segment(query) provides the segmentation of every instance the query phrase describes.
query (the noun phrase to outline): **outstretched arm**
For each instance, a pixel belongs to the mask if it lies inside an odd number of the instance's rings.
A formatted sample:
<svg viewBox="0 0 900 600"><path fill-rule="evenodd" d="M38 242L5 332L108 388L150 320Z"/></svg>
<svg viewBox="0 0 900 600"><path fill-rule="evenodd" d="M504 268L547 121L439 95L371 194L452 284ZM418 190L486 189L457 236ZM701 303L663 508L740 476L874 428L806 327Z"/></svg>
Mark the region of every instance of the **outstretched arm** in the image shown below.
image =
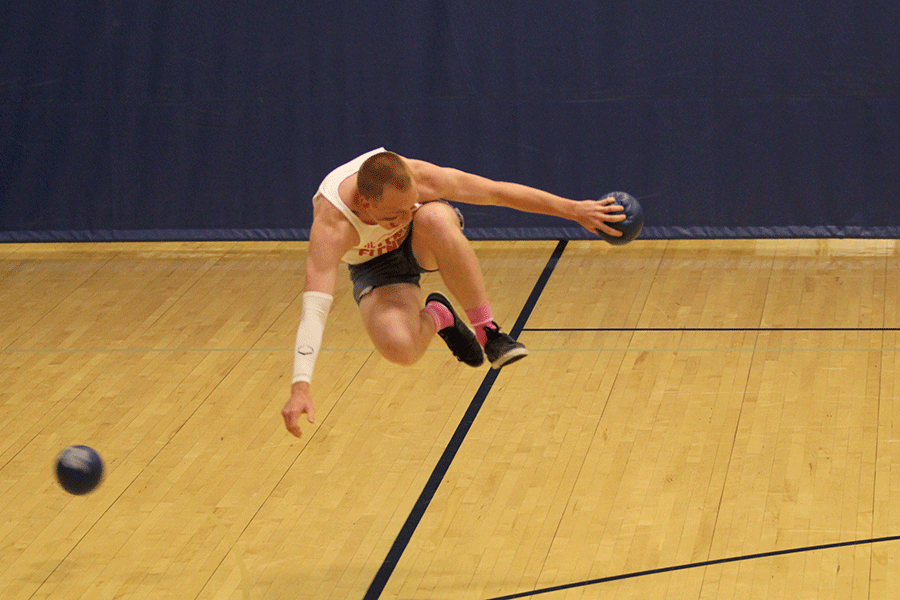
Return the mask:
<svg viewBox="0 0 900 600"><path fill-rule="evenodd" d="M496 181L452 168L440 167L424 161L410 160L423 202L441 198L452 201L473 204L501 206L525 212L536 213L565 218L576 222L594 233L600 230L614 236L621 236L620 232L607 224L625 220L622 207L611 198L578 201L569 199L535 188L515 183Z"/></svg>

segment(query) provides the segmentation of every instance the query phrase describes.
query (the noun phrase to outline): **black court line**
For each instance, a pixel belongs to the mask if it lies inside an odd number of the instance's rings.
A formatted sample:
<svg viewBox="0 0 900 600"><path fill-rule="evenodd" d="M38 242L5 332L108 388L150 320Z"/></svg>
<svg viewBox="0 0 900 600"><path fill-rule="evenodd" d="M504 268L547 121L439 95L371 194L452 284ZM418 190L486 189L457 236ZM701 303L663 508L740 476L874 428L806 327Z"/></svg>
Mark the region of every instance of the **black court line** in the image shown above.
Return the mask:
<svg viewBox="0 0 900 600"><path fill-rule="evenodd" d="M556 586L492 598L488 600L511 600L582 587L658 574L669 573L689 569L712 566L757 559L775 557L793 554L846 547L865 545L896 541L900 541L900 536L891 536L864 540L857 540L782 550L719 559L642 571Z"/></svg>
<svg viewBox="0 0 900 600"><path fill-rule="evenodd" d="M585 328L526 328L522 331L537 332L719 332L815 332L889 332L900 331L900 328L780 328L776 327L768 328L763 327L733 328L702 328L680 327L658 328L623 327L589 327Z"/></svg>
<svg viewBox="0 0 900 600"><path fill-rule="evenodd" d="M413 508L364 596L364 600L375 600L379 598L444 477L463 442L499 373L498 369L489 370L433 471ZM567 244L566 240L560 240L552 255L536 283L517 320L510 332L511 337L517 338L535 307Z"/></svg>

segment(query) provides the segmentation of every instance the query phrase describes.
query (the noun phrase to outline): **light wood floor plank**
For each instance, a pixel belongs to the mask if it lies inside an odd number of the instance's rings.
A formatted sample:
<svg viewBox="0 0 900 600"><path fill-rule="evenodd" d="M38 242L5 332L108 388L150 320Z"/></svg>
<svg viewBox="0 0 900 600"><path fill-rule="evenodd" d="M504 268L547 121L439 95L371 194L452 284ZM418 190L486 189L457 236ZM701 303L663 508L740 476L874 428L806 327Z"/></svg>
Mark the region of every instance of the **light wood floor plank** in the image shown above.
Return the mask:
<svg viewBox="0 0 900 600"><path fill-rule="evenodd" d="M381 598L482 599L570 585L540 598L742 599L747 598L892 598L900 594L900 509L900 243L894 240L641 240L624 247L570 241L523 325L531 356L499 374L384 588ZM230 599L362 598L488 373L458 364L437 339L417 366L398 368L371 351L345 277L339 283L314 382L317 422L297 441L284 431L279 412L288 392L291 349L299 315L305 243L0 244L0 497L0 597L13 599L112 598ZM498 322L513 328L557 242L476 242ZM97 491L80 499L66 495L53 480L55 454L71 443L92 444L106 459L107 477ZM446 289L436 274L424 276L423 290Z"/></svg>

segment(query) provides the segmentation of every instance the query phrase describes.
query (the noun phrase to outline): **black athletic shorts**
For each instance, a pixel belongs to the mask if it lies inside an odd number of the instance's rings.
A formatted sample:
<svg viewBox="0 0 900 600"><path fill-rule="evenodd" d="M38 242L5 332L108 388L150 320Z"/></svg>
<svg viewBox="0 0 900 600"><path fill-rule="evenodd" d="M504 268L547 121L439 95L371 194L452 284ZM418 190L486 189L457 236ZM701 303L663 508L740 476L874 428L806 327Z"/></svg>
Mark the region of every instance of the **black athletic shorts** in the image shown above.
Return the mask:
<svg viewBox="0 0 900 600"><path fill-rule="evenodd" d="M362 297L377 287L399 283L407 283L419 285L420 274L427 271L418 264L412 250L412 227L399 247L373 259L356 265L349 265L350 276L353 283L353 294L355 299L358 304Z"/></svg>
<svg viewBox="0 0 900 600"><path fill-rule="evenodd" d="M405 239L398 248L366 262L354 265L348 265L353 287L353 295L358 304L362 297L377 287L399 283L409 283L418 286L421 273L434 272L423 268L417 263L412 248L412 225ZM459 210L455 208L461 227L464 227L464 220Z"/></svg>

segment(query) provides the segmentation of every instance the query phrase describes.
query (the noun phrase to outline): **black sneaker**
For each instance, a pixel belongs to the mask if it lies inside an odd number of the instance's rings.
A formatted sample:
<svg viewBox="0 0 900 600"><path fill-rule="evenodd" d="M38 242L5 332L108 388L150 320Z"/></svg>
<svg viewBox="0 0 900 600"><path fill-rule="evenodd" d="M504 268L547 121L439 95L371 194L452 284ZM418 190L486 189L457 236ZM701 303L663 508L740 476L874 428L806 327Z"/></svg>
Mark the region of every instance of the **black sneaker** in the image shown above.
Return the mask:
<svg viewBox="0 0 900 600"><path fill-rule="evenodd" d="M484 353L473 331L460 320L448 299L442 293L434 292L429 295L426 300L426 306L429 302L436 301L448 308L454 319L454 324L437 332L457 359L471 367L477 367L484 363Z"/></svg>
<svg viewBox="0 0 900 600"><path fill-rule="evenodd" d="M505 333L500 331L500 327L494 322L488 326L482 326L487 338L484 348L484 352L491 363L492 368L497 369L523 358L528 355L528 350L523 344L515 340Z"/></svg>

